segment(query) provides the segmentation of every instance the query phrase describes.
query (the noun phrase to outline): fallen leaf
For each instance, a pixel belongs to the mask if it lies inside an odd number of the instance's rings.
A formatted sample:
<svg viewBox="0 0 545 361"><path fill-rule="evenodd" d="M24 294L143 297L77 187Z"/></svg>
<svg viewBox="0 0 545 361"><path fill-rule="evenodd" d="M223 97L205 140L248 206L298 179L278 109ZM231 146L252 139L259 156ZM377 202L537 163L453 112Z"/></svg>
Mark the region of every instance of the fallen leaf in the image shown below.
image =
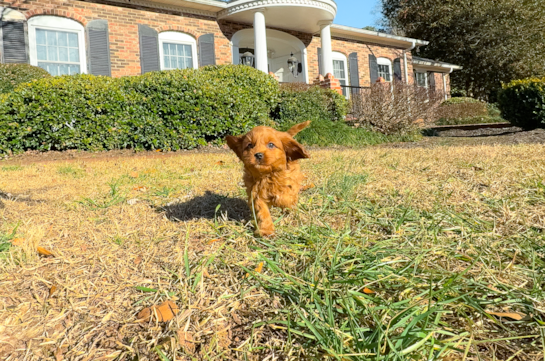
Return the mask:
<svg viewBox="0 0 545 361"><path fill-rule="evenodd" d="M136 172L131 172L130 175L131 178L138 178L139 174Z"/></svg>
<svg viewBox="0 0 545 361"><path fill-rule="evenodd" d="M475 171L483 171L483 168L475 166L474 166L471 168Z"/></svg>
<svg viewBox="0 0 545 361"><path fill-rule="evenodd" d="M15 238L11 240L12 245L17 246L21 246L24 241L24 239L22 238Z"/></svg>
<svg viewBox="0 0 545 361"><path fill-rule="evenodd" d="M50 298L57 289L57 287L53 285L50 289L49 292L49 296Z"/></svg>
<svg viewBox="0 0 545 361"><path fill-rule="evenodd" d="M163 150L159 149L154 150L157 152L161 152Z"/></svg>
<svg viewBox="0 0 545 361"><path fill-rule="evenodd" d="M145 192L147 189L147 187L143 186L135 186L133 189L133 190L138 191L140 191Z"/></svg>
<svg viewBox="0 0 545 361"><path fill-rule="evenodd" d="M151 317L157 317L158 322L167 322L173 319L175 315L179 312L179 308L174 302L170 301L166 301L158 306L154 305L155 306L145 308L137 314L137 319L145 321L149 321Z"/></svg>
<svg viewBox="0 0 545 361"><path fill-rule="evenodd" d="M367 294L376 294L376 292L366 287L363 290L364 293Z"/></svg>
<svg viewBox="0 0 545 361"><path fill-rule="evenodd" d="M488 314L496 316L502 318L509 318L518 321L522 320L527 317L527 315L522 313L514 312L504 312L506 313L500 312L495 312L487 311Z"/></svg>
<svg viewBox="0 0 545 361"><path fill-rule="evenodd" d="M223 165L225 164L224 161L221 160L217 162L216 161L216 165L224 166Z"/></svg>
<svg viewBox="0 0 545 361"><path fill-rule="evenodd" d="M184 329L179 329L177 333L178 333L178 339L179 343L182 347L186 353L188 353L192 355L194 355L195 351L195 344L192 333L182 330Z"/></svg>
<svg viewBox="0 0 545 361"><path fill-rule="evenodd" d="M39 254L45 257L52 257L54 256L53 253L52 253L46 249L42 247L37 247L37 250Z"/></svg>
<svg viewBox="0 0 545 361"><path fill-rule="evenodd" d="M135 264L137 265L141 263L142 259L142 256L140 255L135 259L134 264Z"/></svg>
<svg viewBox="0 0 545 361"><path fill-rule="evenodd" d="M239 316L234 312L231 313L233 314L231 314L235 323L238 325L241 325L242 323Z"/></svg>
<svg viewBox="0 0 545 361"><path fill-rule="evenodd" d="M257 266L255 270L257 273L261 273L263 268L264 262L260 262L258 266Z"/></svg>
<svg viewBox="0 0 545 361"><path fill-rule="evenodd" d="M220 240L221 239L213 239L209 241L208 244L209 245L214 243Z"/></svg>
<svg viewBox="0 0 545 361"><path fill-rule="evenodd" d="M88 246L84 244L85 245L83 245L80 247L83 252L86 252L88 248Z"/></svg>
<svg viewBox="0 0 545 361"><path fill-rule="evenodd" d="M63 353L63 351L61 347L58 347L55 352L54 355L56 361L60 361L64 360Z"/></svg>
<svg viewBox="0 0 545 361"><path fill-rule="evenodd" d="M315 188L315 186L312 182L311 184L304 186L301 188L301 192L305 191L309 189Z"/></svg>

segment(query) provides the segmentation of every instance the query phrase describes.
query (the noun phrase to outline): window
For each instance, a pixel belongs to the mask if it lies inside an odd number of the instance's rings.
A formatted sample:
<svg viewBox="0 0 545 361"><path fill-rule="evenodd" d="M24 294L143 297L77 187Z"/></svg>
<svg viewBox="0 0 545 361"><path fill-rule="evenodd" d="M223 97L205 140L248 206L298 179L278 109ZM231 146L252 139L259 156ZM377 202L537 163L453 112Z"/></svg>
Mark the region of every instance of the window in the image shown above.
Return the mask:
<svg viewBox="0 0 545 361"><path fill-rule="evenodd" d="M85 54L84 31L83 26L74 20L52 16L37 16L28 20L29 30L29 41L30 63L46 70L52 75L69 75L87 72Z"/></svg>
<svg viewBox="0 0 545 361"><path fill-rule="evenodd" d="M378 67L378 76L383 78L386 82L391 82L392 80L392 64L390 60L386 58L379 58L377 59Z"/></svg>
<svg viewBox="0 0 545 361"><path fill-rule="evenodd" d="M415 77L417 86L419 87L423 87L427 88L428 87L427 78L427 73L421 72L415 72Z"/></svg>
<svg viewBox="0 0 545 361"><path fill-rule="evenodd" d="M159 43L161 63L161 70L183 69L190 68L197 68L196 40L194 38L187 34L177 32L167 31L159 34Z"/></svg>
<svg viewBox="0 0 545 361"><path fill-rule="evenodd" d="M348 78L347 63L347 59L345 55L337 52L332 52L333 66L333 74L336 79L338 79L341 85L343 94L346 98L350 95L347 87L349 85Z"/></svg>

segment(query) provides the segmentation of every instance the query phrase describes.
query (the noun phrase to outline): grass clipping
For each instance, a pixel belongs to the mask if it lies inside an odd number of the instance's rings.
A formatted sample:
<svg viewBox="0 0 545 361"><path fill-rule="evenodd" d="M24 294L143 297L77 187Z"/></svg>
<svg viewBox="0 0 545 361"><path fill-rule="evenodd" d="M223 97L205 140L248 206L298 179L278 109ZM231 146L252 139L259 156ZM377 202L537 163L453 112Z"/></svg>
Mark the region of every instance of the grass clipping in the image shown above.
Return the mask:
<svg viewBox="0 0 545 361"><path fill-rule="evenodd" d="M200 360L223 359L268 360L278 359L387 360L543 360L545 313L545 173L544 146L538 145L396 149L383 146L358 150L319 150L302 165L313 187L302 194L298 210L286 214L273 210L278 235L273 241L254 238L241 180L241 165L231 153L157 155L126 158L77 158L67 161L0 163L0 189L7 194L0 215L0 356L8 360Z"/></svg>

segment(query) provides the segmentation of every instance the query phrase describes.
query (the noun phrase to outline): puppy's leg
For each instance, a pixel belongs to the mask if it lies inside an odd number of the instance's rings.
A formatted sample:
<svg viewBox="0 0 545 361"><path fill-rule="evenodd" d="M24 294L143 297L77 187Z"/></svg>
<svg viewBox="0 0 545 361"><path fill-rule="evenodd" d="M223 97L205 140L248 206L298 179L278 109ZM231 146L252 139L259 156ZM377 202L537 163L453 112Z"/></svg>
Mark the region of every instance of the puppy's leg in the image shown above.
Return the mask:
<svg viewBox="0 0 545 361"><path fill-rule="evenodd" d="M271 215L267 203L261 199L255 199L252 205L251 199L249 203L251 211L255 213L257 224L257 231L256 233L264 237L272 236L274 233L274 227Z"/></svg>

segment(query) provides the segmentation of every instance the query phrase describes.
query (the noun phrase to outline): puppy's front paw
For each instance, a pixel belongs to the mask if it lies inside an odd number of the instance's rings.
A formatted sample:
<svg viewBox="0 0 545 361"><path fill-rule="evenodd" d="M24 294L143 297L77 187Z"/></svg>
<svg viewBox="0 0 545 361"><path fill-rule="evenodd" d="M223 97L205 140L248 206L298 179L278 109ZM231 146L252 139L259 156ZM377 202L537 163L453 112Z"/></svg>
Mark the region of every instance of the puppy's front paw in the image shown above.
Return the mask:
<svg viewBox="0 0 545 361"><path fill-rule="evenodd" d="M263 228L261 229L256 229L255 234L256 236L266 238L270 238L274 236L275 235L274 230L273 228L267 229L269 228L263 229Z"/></svg>

